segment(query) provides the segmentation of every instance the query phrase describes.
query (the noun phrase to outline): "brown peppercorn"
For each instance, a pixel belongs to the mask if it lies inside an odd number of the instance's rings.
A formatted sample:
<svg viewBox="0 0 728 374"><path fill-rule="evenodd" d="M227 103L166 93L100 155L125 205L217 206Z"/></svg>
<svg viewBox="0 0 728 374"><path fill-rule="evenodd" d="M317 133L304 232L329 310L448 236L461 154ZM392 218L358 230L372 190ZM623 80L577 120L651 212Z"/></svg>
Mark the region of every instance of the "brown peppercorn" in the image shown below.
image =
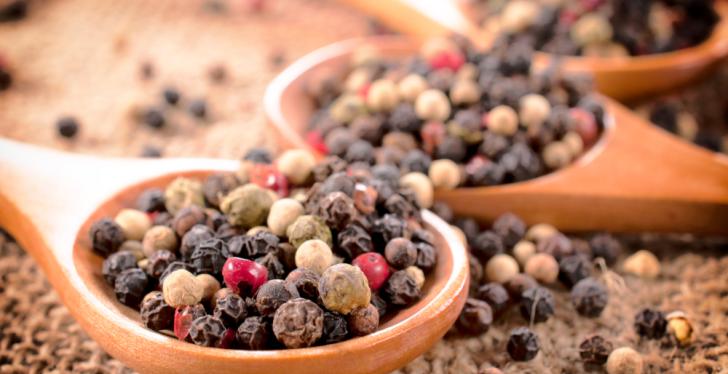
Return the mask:
<svg viewBox="0 0 728 374"><path fill-rule="evenodd" d="M198 181L180 177L171 182L167 187L164 194L166 208L169 213L174 215L181 209L191 205L204 206L204 197L202 191L202 186Z"/></svg>
<svg viewBox="0 0 728 374"><path fill-rule="evenodd" d="M344 314L349 314L353 309L366 306L370 303L371 297L371 293L366 276L358 267L348 264L343 263L334 265L325 270L320 279L318 288L320 297L324 305L328 310Z"/></svg>
<svg viewBox="0 0 728 374"><path fill-rule="evenodd" d="M579 346L579 355L586 364L595 365L604 365L613 349L612 343L599 335L594 335L585 339Z"/></svg>
<svg viewBox="0 0 728 374"><path fill-rule="evenodd" d="M627 374L642 373L644 365L642 356L638 352L631 348L627 347L620 347L610 353L606 365L607 374Z"/></svg>
<svg viewBox="0 0 728 374"><path fill-rule="evenodd" d="M457 326L462 330L470 334L481 334L487 332L493 321L493 312L490 305L484 301L472 298L468 298L459 317Z"/></svg>
<svg viewBox="0 0 728 374"><path fill-rule="evenodd" d="M421 292L417 285L417 281L408 273L404 269L391 274L384 286L383 291L384 295L391 304L403 306L408 305L418 300L421 296Z"/></svg>
<svg viewBox="0 0 728 374"><path fill-rule="evenodd" d="M241 349L249 350L262 350L268 348L271 337L271 326L265 317L253 316L245 319L242 324L238 327L236 336Z"/></svg>
<svg viewBox="0 0 728 374"><path fill-rule="evenodd" d="M347 227L337 235L338 244L336 248L337 254L342 256L349 260L352 260L362 254L373 251L374 247L370 234L358 224L352 224Z"/></svg>
<svg viewBox="0 0 728 374"><path fill-rule="evenodd" d="M259 313L264 316L273 315L278 308L286 302L292 299L299 298L298 292L295 286L289 283L279 279L275 279L267 282L258 289L256 296L256 307Z"/></svg>
<svg viewBox="0 0 728 374"><path fill-rule="evenodd" d="M273 320L273 331L277 340L284 344L288 348L300 348L312 346L322 335L323 329L323 312L321 308L313 302L302 298L297 298L286 302L279 307L276 311Z"/></svg>
<svg viewBox="0 0 728 374"><path fill-rule="evenodd" d="M203 291L202 295L202 300L208 301L212 299L213 297L221 288L220 282L216 278L209 274L197 274L196 279Z"/></svg>
<svg viewBox="0 0 728 374"><path fill-rule="evenodd" d="M193 226L200 224L204 225L207 220L207 216L202 208L196 205L192 205L180 209L174 216L172 223L172 228L179 237L183 237Z"/></svg>
<svg viewBox="0 0 728 374"><path fill-rule="evenodd" d="M637 334L642 337L648 339L659 339L663 337L666 331L667 323L664 314L660 311L648 308L645 308L636 314L634 321L634 327Z"/></svg>
<svg viewBox="0 0 728 374"><path fill-rule="evenodd" d="M286 276L285 282L295 287L301 297L315 301L318 300L319 293L318 292L318 285L321 277L316 272L306 269L299 268L292 271Z"/></svg>
<svg viewBox="0 0 728 374"><path fill-rule="evenodd" d="M146 213L135 209L122 209L116 216L114 220L121 228L124 233L125 238L128 240L141 240L146 232L152 225L150 218Z"/></svg>
<svg viewBox="0 0 728 374"><path fill-rule="evenodd" d="M206 178L202 186L203 194L206 202L213 207L218 207L223 197L240 185L240 182L234 173L215 173Z"/></svg>
<svg viewBox="0 0 728 374"><path fill-rule="evenodd" d="M89 231L89 234L93 250L103 255L108 255L116 251L126 239L122 228L115 222L107 218L103 218L95 222L91 227Z"/></svg>
<svg viewBox="0 0 728 374"><path fill-rule="evenodd" d="M141 319L145 326L155 331L171 329L174 318L175 309L166 303L161 292L157 291L153 291L145 296L141 304L140 311Z"/></svg>
<svg viewBox="0 0 728 374"><path fill-rule="evenodd" d="M348 316L348 328L352 335L357 336L362 336L370 334L378 329L380 316L377 309L373 304L368 304L367 306L354 309Z"/></svg>
<svg viewBox="0 0 728 374"><path fill-rule="evenodd" d="M391 266L397 269L404 269L415 264L417 259L417 250L414 244L410 240L403 238L394 238L385 246L385 257Z"/></svg>
<svg viewBox="0 0 728 374"><path fill-rule="evenodd" d="M247 311L244 299L238 295L233 293L230 293L218 299L214 308L213 313L214 317L219 319L229 328L234 328L238 326L247 315Z"/></svg>
<svg viewBox="0 0 728 374"><path fill-rule="evenodd" d="M221 211L227 215L230 224L240 226L244 228L251 228L262 224L266 221L270 208L273 204L273 200L270 194L264 189L254 184L249 183L232 191L222 199L220 205Z"/></svg>
<svg viewBox="0 0 728 374"><path fill-rule="evenodd" d="M154 226L148 230L144 237L142 242L144 254L149 257L157 250L164 249L174 253L177 251L178 242L176 234L170 227L164 226Z"/></svg>

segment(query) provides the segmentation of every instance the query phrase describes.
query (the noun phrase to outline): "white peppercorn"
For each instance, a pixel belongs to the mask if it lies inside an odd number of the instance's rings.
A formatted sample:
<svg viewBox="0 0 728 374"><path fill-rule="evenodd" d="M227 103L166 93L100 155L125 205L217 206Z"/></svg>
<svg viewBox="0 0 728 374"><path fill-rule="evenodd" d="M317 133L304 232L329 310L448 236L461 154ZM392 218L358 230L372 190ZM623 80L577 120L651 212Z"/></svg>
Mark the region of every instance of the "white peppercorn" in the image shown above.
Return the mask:
<svg viewBox="0 0 728 374"><path fill-rule="evenodd" d="M645 278L656 278L660 272L660 265L659 261L655 255L649 251L645 250L639 250L624 260L623 267L624 271Z"/></svg>
<svg viewBox="0 0 728 374"><path fill-rule="evenodd" d="M588 13L581 17L577 21L571 28L570 33L572 40L577 44L581 46L585 46L607 42L612 39L613 31L612 27L607 18L604 16L595 12Z"/></svg>
<svg viewBox="0 0 728 374"><path fill-rule="evenodd" d="M509 255L505 254L497 254L488 261L485 268L485 274L488 280L492 282L503 283L505 282L513 276L519 273L519 267L517 261Z"/></svg>
<svg viewBox="0 0 728 374"><path fill-rule="evenodd" d="M584 148L584 144L582 139L580 135L574 131L571 131L564 135L561 141L566 145L570 152L572 158L576 158L578 156L583 152Z"/></svg>
<svg viewBox="0 0 728 374"><path fill-rule="evenodd" d="M202 290L202 300L210 300L216 292L220 290L221 286L219 281L213 276L209 274L198 274L196 277L197 282Z"/></svg>
<svg viewBox="0 0 728 374"><path fill-rule="evenodd" d="M551 106L548 100L544 96L537 94L529 94L522 97L519 101L519 116L521 123L527 127L534 127L542 125L544 121L548 118L551 110Z"/></svg>
<svg viewBox="0 0 728 374"><path fill-rule="evenodd" d="M643 372L643 365L644 365L642 356L636 351L629 347L622 347L616 349L609 354L606 365L607 374L639 374Z"/></svg>
<svg viewBox="0 0 728 374"><path fill-rule="evenodd" d="M553 256L545 253L537 253L529 258L527 261L524 269L526 273L538 281L547 284L555 282L559 273L559 265Z"/></svg>
<svg viewBox="0 0 728 374"><path fill-rule="evenodd" d="M142 243L143 250L146 257L150 257L156 250L164 249L174 253L177 253L178 244L178 240L174 230L167 226L152 226L145 234Z"/></svg>
<svg viewBox="0 0 728 374"><path fill-rule="evenodd" d="M421 208L428 209L433 205L434 195L434 187L429 177L419 172L412 172L405 175L400 178L400 184L405 187L408 187L414 191L417 202Z"/></svg>
<svg viewBox="0 0 728 374"><path fill-rule="evenodd" d="M380 79L373 82L369 88L366 99L366 103L369 109L376 112L387 112L392 110L399 102L399 96L397 87L395 83L388 79Z"/></svg>
<svg viewBox="0 0 728 374"><path fill-rule="evenodd" d="M546 166L551 169L560 169L570 164L572 159L572 154L568 146L564 142L558 141L548 143L542 152L542 157Z"/></svg>
<svg viewBox="0 0 728 374"><path fill-rule="evenodd" d="M459 166L454 161L447 159L439 159L431 162L428 174L434 188L454 189L461 183L462 177L462 172Z"/></svg>
<svg viewBox="0 0 728 374"><path fill-rule="evenodd" d="M398 92L401 99L410 102L414 102L421 93L428 89L428 84L425 78L420 75L416 74L410 74L403 78L398 84Z"/></svg>
<svg viewBox="0 0 728 374"><path fill-rule="evenodd" d="M451 115L451 106L447 97L443 92L436 89L429 89L422 92L417 98L415 102L415 110L418 117L424 120L441 121L445 121Z"/></svg>
<svg viewBox="0 0 728 374"><path fill-rule="evenodd" d="M454 105L465 105L477 103L480 99L481 95L481 88L475 81L463 79L461 80L457 80L453 85L450 91L450 98Z"/></svg>
<svg viewBox="0 0 728 374"><path fill-rule="evenodd" d="M513 254L516 259L521 266L524 268L529 258L533 256L536 252L536 248L535 244L531 242L526 240L522 240L517 243L513 248Z"/></svg>
<svg viewBox="0 0 728 374"><path fill-rule="evenodd" d="M300 185L306 183L311 177L312 171L316 164L316 158L311 152L303 149L292 149L294 150L289 150L280 155L277 161L278 170L287 178L289 182L295 185Z"/></svg>
<svg viewBox="0 0 728 374"><path fill-rule="evenodd" d="M321 240L314 239L303 242L296 251L295 258L296 267L311 270L321 275L326 269L332 265L333 261L333 254L328 244Z"/></svg>
<svg viewBox="0 0 728 374"><path fill-rule="evenodd" d="M518 116L514 109L506 105L499 105L490 110L487 114L487 128L494 133L506 136L510 136L516 133L519 124L518 120Z"/></svg>
<svg viewBox="0 0 728 374"><path fill-rule="evenodd" d="M304 214L304 206L299 202L290 198L285 198L277 201L272 204L267 220L268 227L272 233L278 236L285 236L287 228L300 216Z"/></svg>
<svg viewBox="0 0 728 374"><path fill-rule="evenodd" d="M166 276L162 284L162 290L165 302L173 307L198 304L202 299L204 291L197 279L192 273L184 269L178 269Z"/></svg>
<svg viewBox="0 0 728 374"><path fill-rule="evenodd" d="M122 209L116 216L114 220L122 229L127 240L141 240L146 232L152 225L150 218L146 213L135 209Z"/></svg>

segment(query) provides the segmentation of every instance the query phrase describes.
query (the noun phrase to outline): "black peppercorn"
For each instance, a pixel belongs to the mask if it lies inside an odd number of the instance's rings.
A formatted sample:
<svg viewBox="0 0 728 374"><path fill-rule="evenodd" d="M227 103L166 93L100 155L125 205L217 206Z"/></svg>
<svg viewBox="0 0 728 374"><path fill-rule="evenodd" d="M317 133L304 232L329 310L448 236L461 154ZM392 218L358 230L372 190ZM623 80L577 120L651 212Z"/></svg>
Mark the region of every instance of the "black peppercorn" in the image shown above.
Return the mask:
<svg viewBox="0 0 728 374"><path fill-rule="evenodd" d="M505 171L501 165L493 162L484 162L470 167L466 167L466 183L470 186L488 186L497 185L502 183L505 175Z"/></svg>
<svg viewBox="0 0 728 374"><path fill-rule="evenodd" d="M350 144L343 158L350 163L363 162L371 165L374 161L374 149L372 145L368 142L363 140L359 140Z"/></svg>
<svg viewBox="0 0 728 374"><path fill-rule="evenodd" d="M396 269L404 269L415 264L417 259L417 250L414 244L410 240L403 238L395 238L386 245L384 253L388 263Z"/></svg>
<svg viewBox="0 0 728 374"><path fill-rule="evenodd" d="M508 149L509 143L508 139L504 136L490 131L485 131L484 133L482 142L479 148L479 152L486 157L491 160L496 160Z"/></svg>
<svg viewBox="0 0 728 374"><path fill-rule="evenodd" d="M256 296L256 306L259 313L264 316L273 315L279 307L288 301L299 297L298 291L294 285L279 279L275 279L267 282L258 289Z"/></svg>
<svg viewBox="0 0 728 374"><path fill-rule="evenodd" d="M180 94L178 90L174 87L167 87L163 90L162 95L166 103L170 105L175 105L179 102L180 98Z"/></svg>
<svg viewBox="0 0 728 374"><path fill-rule="evenodd" d="M347 169L348 163L339 157L335 156L328 156L323 160L318 163L314 167L312 171L314 178L315 182L322 182L326 179L333 174L343 172Z"/></svg>
<svg viewBox="0 0 728 374"><path fill-rule="evenodd" d="M130 251L123 250L112 254L104 260L102 267L102 274L104 278L110 285L114 285L117 276L125 270L137 267L137 257Z"/></svg>
<svg viewBox="0 0 728 374"><path fill-rule="evenodd" d="M300 348L312 346L322 335L324 314L321 308L313 302L302 298L298 298L287 301L276 310L273 320L273 331L277 339L288 348Z"/></svg>
<svg viewBox="0 0 728 374"><path fill-rule="evenodd" d="M141 319L145 326L153 330L158 331L172 328L173 321L174 319L175 309L165 302L162 293L158 291L154 291L154 292L144 297L140 310Z"/></svg>
<svg viewBox="0 0 728 374"><path fill-rule="evenodd" d="M472 294L479 286L484 275L484 271L482 263L475 257L471 254L469 257L470 288Z"/></svg>
<svg viewBox="0 0 728 374"><path fill-rule="evenodd" d="M648 339L660 339L665 333L667 325L667 321L663 313L660 311L648 308L645 308L636 314L634 321L634 327L637 334L642 337Z"/></svg>
<svg viewBox="0 0 728 374"><path fill-rule="evenodd" d="M268 348L271 337L271 329L270 322L263 317L256 316L246 318L237 330L237 338L240 348L248 350L262 350Z"/></svg>
<svg viewBox="0 0 728 374"><path fill-rule="evenodd" d="M578 255L574 255L563 257L559 262L559 279L566 287L571 288L579 281L590 276L593 268L591 263L585 256L577 254Z"/></svg>
<svg viewBox="0 0 728 374"><path fill-rule="evenodd" d="M593 278L584 278L577 283L571 290L571 297L572 303L579 314L587 317L594 318L600 315L608 303L608 296L606 288L596 280Z"/></svg>
<svg viewBox="0 0 728 374"><path fill-rule="evenodd" d="M465 218L458 218L454 224L463 231L467 239L468 243L473 243L478 235L479 235L481 231L479 226L477 222L472 218L467 217Z"/></svg>
<svg viewBox="0 0 728 374"><path fill-rule="evenodd" d="M517 302L521 300L521 297L524 291L538 286L538 282L534 278L527 274L523 273L518 273L506 281L504 285L511 299Z"/></svg>
<svg viewBox="0 0 728 374"><path fill-rule="evenodd" d="M536 323L544 322L549 319L550 316L554 314L555 306L555 300L553 294L548 289L538 286L526 290L522 293L520 303L520 310L522 317L528 321L532 321Z"/></svg>
<svg viewBox="0 0 728 374"><path fill-rule="evenodd" d="M435 266L437 262L437 252L434 246L429 243L425 242L420 242L415 244L417 251L417 257L415 265L421 269L426 273L431 271Z"/></svg>
<svg viewBox="0 0 728 374"><path fill-rule="evenodd" d="M472 334L481 334L487 332L493 321L493 312L491 306L484 301L472 298L468 298L458 320L458 327L465 332Z"/></svg>
<svg viewBox="0 0 728 374"><path fill-rule="evenodd" d="M379 294L373 293L372 292L371 299L371 304L375 306L376 307L378 311L380 316L385 316L388 309L388 304L386 300L381 296Z"/></svg>
<svg viewBox="0 0 728 374"><path fill-rule="evenodd" d="M211 229L207 226L203 224L196 224L183 235L180 247L180 252L183 258L189 259L197 246L202 242L211 239L215 236Z"/></svg>
<svg viewBox="0 0 728 374"><path fill-rule="evenodd" d="M268 252L270 253L258 258L254 261L259 264L264 266L268 271L268 279L283 279L286 275L286 269L284 265L280 260L276 252Z"/></svg>
<svg viewBox="0 0 728 374"><path fill-rule="evenodd" d="M165 126L166 120L164 114L162 111L156 108L147 108L142 114L141 121L148 126L153 129L160 129Z"/></svg>
<svg viewBox="0 0 728 374"><path fill-rule="evenodd" d="M221 199L231 191L241 184L235 175L231 173L215 173L206 178L203 184L203 193L206 201L210 206L217 207L219 206Z"/></svg>
<svg viewBox="0 0 728 374"><path fill-rule="evenodd" d="M372 144L376 144L380 143L383 135L383 131L384 119L380 116L364 116L355 118L349 126L352 132L355 137L366 141Z"/></svg>
<svg viewBox="0 0 728 374"><path fill-rule="evenodd" d="M425 174L427 174L432 160L430 156L418 149L408 152L400 162L400 168L404 174L411 172L419 172Z"/></svg>
<svg viewBox="0 0 728 374"><path fill-rule="evenodd" d="M323 344L329 344L338 342L346 339L349 334L347 320L342 315L332 312L326 311L324 312L323 327L323 333L319 342Z"/></svg>
<svg viewBox="0 0 728 374"><path fill-rule="evenodd" d="M318 300L319 293L318 286L320 278L319 274L311 270L302 268L298 268L290 272L284 281L294 286L297 289L299 296L314 301Z"/></svg>
<svg viewBox="0 0 728 374"><path fill-rule="evenodd" d="M7 2L0 7L0 22L18 21L26 17L28 9L28 0L12 0Z"/></svg>
<svg viewBox="0 0 728 374"><path fill-rule="evenodd" d="M449 205L445 203L440 201L435 201L430 210L446 222L451 223L454 221L454 214L452 210Z"/></svg>
<svg viewBox="0 0 728 374"><path fill-rule="evenodd" d="M471 252L483 262L486 262L495 255L504 253L505 248L501 236L492 231L488 230L481 233L472 241Z"/></svg>
<svg viewBox="0 0 728 374"><path fill-rule="evenodd" d="M72 117L61 117L56 123L56 127L58 132L62 137L70 139L75 137L77 134L80 126L76 118Z"/></svg>
<svg viewBox="0 0 728 374"><path fill-rule="evenodd" d="M190 114L199 119L204 119L207 115L208 110L206 101L203 99L195 99L190 102L188 108Z"/></svg>
<svg viewBox="0 0 728 374"><path fill-rule="evenodd" d="M158 147L150 145L145 145L139 155L139 157L146 158L158 158L162 157L162 152Z"/></svg>
<svg viewBox="0 0 728 374"><path fill-rule="evenodd" d="M202 208L195 205L190 205L179 210L174 216L172 223L172 230L173 228L179 237L183 237L193 226L200 224L206 224L207 216Z"/></svg>
<svg viewBox="0 0 728 374"><path fill-rule="evenodd" d="M594 258L603 258L608 266L612 266L616 261L622 250L620 242L609 234L598 234L591 238L590 243L592 253Z"/></svg>
<svg viewBox="0 0 728 374"><path fill-rule="evenodd" d="M145 268L147 275L155 279L157 279L161 276L171 263L177 260L175 254L167 250L157 250L148 258L148 262L146 268Z"/></svg>
<svg viewBox="0 0 728 374"><path fill-rule="evenodd" d="M0 91L3 91L9 89L12 84L13 79L10 73L5 70L4 70L2 66L0 66Z"/></svg>
<svg viewBox="0 0 728 374"><path fill-rule="evenodd" d="M224 241L216 238L212 238L201 242L197 246L190 257L190 262L196 274L206 273L204 274L218 275L221 271L226 259L223 254L226 250L226 245Z"/></svg>
<svg viewBox="0 0 728 374"><path fill-rule="evenodd" d="M94 223L89 230L89 234L93 250L105 256L107 256L116 251L125 240L125 236L121 227L111 219L107 218L102 218Z"/></svg>
<svg viewBox="0 0 728 374"><path fill-rule="evenodd" d="M243 320L247 315L247 310L244 299L238 295L233 293L229 293L218 299L217 300L213 313L214 317L220 319L224 324L226 326L230 328L236 328Z"/></svg>
<svg viewBox="0 0 728 374"><path fill-rule="evenodd" d="M417 133L420 129L422 125L422 121L418 117L412 104L408 103L401 103L394 108L390 114L387 123L392 131L400 131L410 133Z"/></svg>
<svg viewBox="0 0 728 374"><path fill-rule="evenodd" d="M205 315L195 319L192 322L189 329L189 339L196 345L208 347L220 347L227 332L223 322L219 319L209 315Z"/></svg>
<svg viewBox="0 0 728 374"><path fill-rule="evenodd" d="M244 154L243 160L250 161L254 163L271 164L273 159L273 158L270 152L267 148L252 148Z"/></svg>
<svg viewBox="0 0 728 374"><path fill-rule="evenodd" d="M492 227L493 231L501 237L506 248L512 248L516 243L522 239L526 231L526 226L522 219L511 213L505 213L498 217L494 222Z"/></svg>
<svg viewBox="0 0 728 374"><path fill-rule="evenodd" d="M538 337L533 331L525 327L519 327L511 330L507 345L507 351L512 359L516 361L529 361L537 355L540 349L540 345Z"/></svg>
<svg viewBox="0 0 728 374"><path fill-rule="evenodd" d="M492 282L481 286L476 293L476 298L483 301L487 302L493 310L493 313L497 316L502 314L506 309L510 300L508 292L501 284Z"/></svg>
<svg viewBox="0 0 728 374"><path fill-rule="evenodd" d="M131 268L120 273L115 279L114 290L117 298L121 303L134 308L138 308L146 292L148 284L148 279L144 271L138 268Z"/></svg>
<svg viewBox="0 0 728 374"><path fill-rule="evenodd" d="M225 223L218 227L215 231L215 237L225 241L229 244L230 240L235 236L239 236L245 233L245 231L242 227L229 224L230 223Z"/></svg>
<svg viewBox="0 0 728 374"><path fill-rule="evenodd" d="M579 346L579 355L586 364L595 365L602 365L606 363L609 355L613 349L612 343L599 335L594 335L586 338Z"/></svg>
<svg viewBox="0 0 728 374"><path fill-rule="evenodd" d="M403 219L391 214L386 214L375 221L372 228L372 238L376 248L382 248L394 238L404 237L406 227L406 223Z"/></svg>
<svg viewBox="0 0 728 374"><path fill-rule="evenodd" d="M448 159L453 161L457 163L463 162L465 160L467 148L466 145L462 139L457 137L451 136L445 136L437 147L435 155L437 159Z"/></svg>
<svg viewBox="0 0 728 374"><path fill-rule="evenodd" d="M556 233L538 241L536 251L540 253L544 253L552 255L557 261L564 257L569 256L574 254L574 250L570 239L561 233Z"/></svg>
<svg viewBox="0 0 728 374"><path fill-rule="evenodd" d="M337 245L335 248L336 252L347 260L351 260L366 252L371 252L374 248L371 236L369 234L366 230L359 225L353 224L348 226L337 235Z"/></svg>
<svg viewBox="0 0 728 374"><path fill-rule="evenodd" d="M383 289L384 295L392 305L408 305L418 300L421 296L420 290L415 279L410 274L404 270L400 270L391 274L389 278L385 284Z"/></svg>
<svg viewBox="0 0 728 374"><path fill-rule="evenodd" d="M136 204L137 208L138 209L145 212L162 212L166 211L164 193L161 189L155 188L151 188L144 191L139 197Z"/></svg>
<svg viewBox="0 0 728 374"><path fill-rule="evenodd" d="M234 236L228 240L227 256L230 257L230 256L246 258L254 258L266 255L271 252L276 252L277 248L280 243L280 241L277 236L267 231L261 231L253 235L242 235Z"/></svg>
<svg viewBox="0 0 728 374"><path fill-rule="evenodd" d="M319 203L319 216L323 218L325 223L330 227L336 229L342 229L348 225L357 214L356 208L352 199L343 192L332 192L325 196Z"/></svg>

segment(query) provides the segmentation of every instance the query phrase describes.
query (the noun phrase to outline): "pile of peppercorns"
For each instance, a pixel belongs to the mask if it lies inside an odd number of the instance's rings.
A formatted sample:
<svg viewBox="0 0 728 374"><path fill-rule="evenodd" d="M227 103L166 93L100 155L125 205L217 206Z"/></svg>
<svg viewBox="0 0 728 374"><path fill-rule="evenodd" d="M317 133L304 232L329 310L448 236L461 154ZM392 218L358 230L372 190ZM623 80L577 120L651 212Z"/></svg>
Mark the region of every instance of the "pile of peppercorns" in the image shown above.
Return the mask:
<svg viewBox="0 0 728 374"><path fill-rule="evenodd" d="M157 331L173 331L177 338L202 346L247 349L299 348L332 343L374 332L389 311L407 307L421 298L427 274L436 266L437 257L433 234L425 228L420 213L420 193L400 181L398 172L361 163L317 163L311 152L300 150L285 151L274 163L268 151L255 149L247 154L238 174L213 174L201 181L187 178L177 178L164 189L149 189L140 195L136 209L122 209L113 219L103 218L94 223L89 232L93 250L106 257L101 272L121 303L139 310L144 326Z"/></svg>
<svg viewBox="0 0 728 374"><path fill-rule="evenodd" d="M548 2L533 0L517 0L497 3L488 2L474 8L488 13L484 15L486 28L502 33L502 37L526 40L538 50L555 54L609 57L634 56L667 52L694 46L708 38L719 18L713 7L714 0L677 1L663 0L645 1L623 0L575 0Z"/></svg>
<svg viewBox="0 0 728 374"><path fill-rule="evenodd" d="M306 88L318 107L311 121L306 137L309 144L320 152L337 156L349 162L396 165L403 173L414 172L427 174L436 188L453 188L461 186L487 186L528 180L569 165L597 141L603 127L604 109L592 90L591 79L578 75L563 75L556 67L537 74L530 74L532 50L526 43L497 44L489 52L479 53L464 39L431 39L423 45L419 54L407 59L390 60L383 58L375 48L367 46L355 51L350 68L344 77L332 75L309 81Z"/></svg>

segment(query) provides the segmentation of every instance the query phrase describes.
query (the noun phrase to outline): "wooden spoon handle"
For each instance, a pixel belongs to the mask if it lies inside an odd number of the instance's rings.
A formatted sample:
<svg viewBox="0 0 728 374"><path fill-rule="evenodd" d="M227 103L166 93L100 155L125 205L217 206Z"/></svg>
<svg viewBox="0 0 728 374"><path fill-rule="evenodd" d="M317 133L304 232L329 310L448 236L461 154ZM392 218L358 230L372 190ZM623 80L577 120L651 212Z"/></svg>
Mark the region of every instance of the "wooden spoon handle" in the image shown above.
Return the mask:
<svg viewBox="0 0 728 374"><path fill-rule="evenodd" d="M235 170L237 162L229 160L187 159L165 159L159 160L137 159L107 159L66 153L6 140L0 138L0 216L0 224L31 252L36 247L34 240L42 240L51 251L68 251L78 228L85 218L100 204L114 193L129 185L151 177L180 171L213 169L220 170ZM29 238L41 232L42 238Z"/></svg>

